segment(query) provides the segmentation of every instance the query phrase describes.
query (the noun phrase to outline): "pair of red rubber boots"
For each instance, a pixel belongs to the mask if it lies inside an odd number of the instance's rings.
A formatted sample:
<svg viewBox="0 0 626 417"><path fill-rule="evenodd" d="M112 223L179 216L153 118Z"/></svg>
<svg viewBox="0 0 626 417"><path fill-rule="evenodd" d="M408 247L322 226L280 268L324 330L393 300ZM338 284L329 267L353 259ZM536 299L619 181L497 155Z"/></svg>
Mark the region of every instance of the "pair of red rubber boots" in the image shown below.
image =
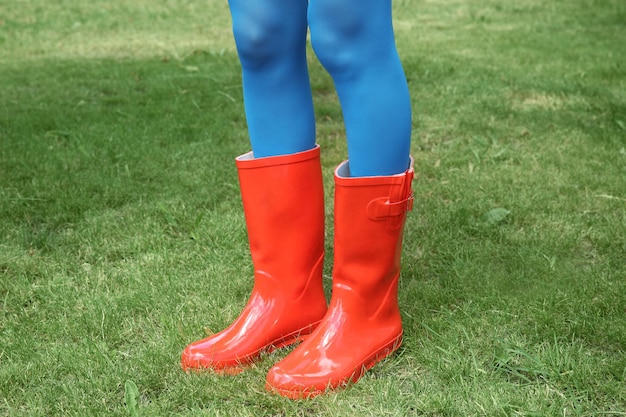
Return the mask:
<svg viewBox="0 0 626 417"><path fill-rule="evenodd" d="M348 161L341 164L335 169L334 234L334 255L332 297L327 308L322 281L324 250L324 198L319 146L311 150L295 154L255 159L250 152L236 159L254 272L254 285L249 301L238 318L225 330L187 346L182 355L182 369L212 369L220 373L237 374L264 352L302 341L292 352L270 369L266 381L266 389L289 398L307 398L357 381L365 371L398 348L402 338L402 326L397 297L403 229L407 211L411 210L413 199L412 189L413 169L397 175L373 177L350 177Z"/></svg>

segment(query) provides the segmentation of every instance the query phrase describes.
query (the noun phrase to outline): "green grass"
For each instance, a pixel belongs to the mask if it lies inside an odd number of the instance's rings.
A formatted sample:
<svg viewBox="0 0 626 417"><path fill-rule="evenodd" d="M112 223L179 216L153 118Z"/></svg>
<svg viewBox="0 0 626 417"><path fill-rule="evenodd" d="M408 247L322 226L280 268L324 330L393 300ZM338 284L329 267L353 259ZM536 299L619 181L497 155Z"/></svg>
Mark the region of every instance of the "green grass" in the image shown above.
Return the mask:
<svg viewBox="0 0 626 417"><path fill-rule="evenodd" d="M248 150L238 62L232 43L226 2L120 0L115 2L0 0L0 416L162 416L626 416L626 63L626 3L617 0L521 1L516 2L395 0L396 34L415 105L413 149L418 176L415 185L417 205L407 221L400 298L406 337L399 354L378 365L354 387L308 401L294 402L264 392L265 373L286 351L274 352L243 375L226 378L208 374L186 375L179 368L179 355L186 343L229 324L247 300L252 273L233 157ZM329 78L311 56L311 71L325 171L329 236L332 232L332 168L346 156L341 113ZM331 260L329 255L325 270L329 289Z"/></svg>

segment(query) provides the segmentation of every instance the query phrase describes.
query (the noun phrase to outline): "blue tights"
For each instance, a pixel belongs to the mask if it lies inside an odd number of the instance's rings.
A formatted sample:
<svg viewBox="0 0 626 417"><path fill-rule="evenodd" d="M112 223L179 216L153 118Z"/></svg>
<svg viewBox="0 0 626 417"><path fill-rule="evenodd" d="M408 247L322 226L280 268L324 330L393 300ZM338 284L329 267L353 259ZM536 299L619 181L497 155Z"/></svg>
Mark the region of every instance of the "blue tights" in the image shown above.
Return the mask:
<svg viewBox="0 0 626 417"><path fill-rule="evenodd" d="M312 47L320 62L332 77L341 104L346 131L351 176L391 175L405 171L408 167L411 130L411 107L408 88L402 66L396 50L391 15L391 0L229 0L235 40L242 68L245 110L253 154L258 157L295 153L313 148L315 144L315 119L306 56L307 26L310 30Z"/></svg>

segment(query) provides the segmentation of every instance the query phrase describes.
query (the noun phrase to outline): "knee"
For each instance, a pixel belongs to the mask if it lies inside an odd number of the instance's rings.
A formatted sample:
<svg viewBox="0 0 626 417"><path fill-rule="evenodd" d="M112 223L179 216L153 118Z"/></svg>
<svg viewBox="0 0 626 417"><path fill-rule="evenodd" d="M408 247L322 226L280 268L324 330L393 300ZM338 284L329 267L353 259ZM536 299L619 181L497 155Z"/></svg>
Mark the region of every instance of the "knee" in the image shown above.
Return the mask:
<svg viewBox="0 0 626 417"><path fill-rule="evenodd" d="M304 48L304 38L306 34L306 22L301 30L302 34L298 35L298 30L293 21L287 21L271 13L260 11L252 16L233 16L233 32L238 54L243 67L251 69L258 68L282 58L298 48L300 42Z"/></svg>
<svg viewBox="0 0 626 417"><path fill-rule="evenodd" d="M331 75L336 77L348 76L355 71L360 71L363 67L374 65L380 61L387 62L395 50L395 43L391 15L391 0L370 1L364 2L356 0L318 0L309 6L309 23L312 47L319 60Z"/></svg>
<svg viewBox="0 0 626 417"><path fill-rule="evenodd" d="M259 66L273 58L279 48L278 41L273 35L273 30L274 22L262 21L258 21L247 22L233 21L233 33L237 49L241 62L244 67L254 67Z"/></svg>
<svg viewBox="0 0 626 417"><path fill-rule="evenodd" d="M359 65L359 52L355 40L360 30L359 26L363 23L351 21L350 17L332 17L318 20L311 16L309 22L311 33L311 44L314 52L320 62L331 75L337 75L348 72L350 69Z"/></svg>

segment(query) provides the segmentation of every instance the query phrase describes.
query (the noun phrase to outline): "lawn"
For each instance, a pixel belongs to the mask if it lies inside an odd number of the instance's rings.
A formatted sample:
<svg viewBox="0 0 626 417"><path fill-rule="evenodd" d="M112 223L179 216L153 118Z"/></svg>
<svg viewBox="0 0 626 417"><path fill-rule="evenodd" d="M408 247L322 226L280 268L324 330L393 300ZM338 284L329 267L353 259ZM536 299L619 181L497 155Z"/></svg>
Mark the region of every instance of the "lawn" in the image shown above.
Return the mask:
<svg viewBox="0 0 626 417"><path fill-rule="evenodd" d="M227 1L149 0L0 0L0 416L626 416L626 15L626 2L621 0L517 1L394 0L396 34L414 105L415 208L407 220L399 298L406 334L400 352L373 368L357 385L310 400L292 401L264 392L265 373L286 351L267 353L255 367L235 377L183 373L178 362L184 345L231 323L247 300L252 275L234 157L249 150L242 99L240 70L231 35ZM310 67L326 186L327 232L325 283L330 297L332 258L332 169L347 156L342 118L332 81L310 53Z"/></svg>

